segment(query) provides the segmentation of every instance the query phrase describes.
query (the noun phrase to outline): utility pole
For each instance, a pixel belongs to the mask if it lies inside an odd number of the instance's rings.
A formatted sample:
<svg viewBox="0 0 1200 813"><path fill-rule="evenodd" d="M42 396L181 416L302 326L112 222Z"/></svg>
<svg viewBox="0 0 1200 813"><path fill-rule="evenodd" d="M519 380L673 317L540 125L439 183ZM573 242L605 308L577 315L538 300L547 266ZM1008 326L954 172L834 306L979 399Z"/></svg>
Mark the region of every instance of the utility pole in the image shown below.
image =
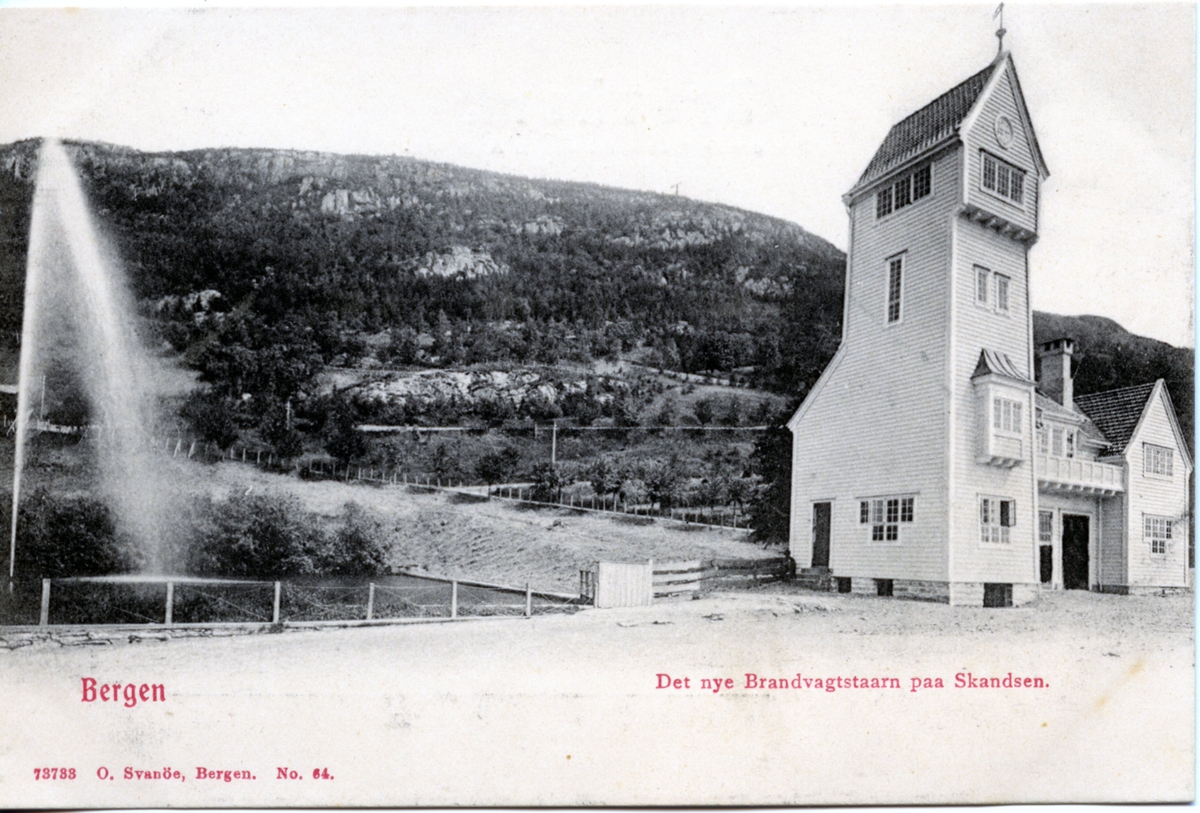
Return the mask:
<svg viewBox="0 0 1200 813"><path fill-rule="evenodd" d="M556 448L557 426L557 422L556 420L552 422L552 437L551 460L552 467L556 465Z"/></svg>

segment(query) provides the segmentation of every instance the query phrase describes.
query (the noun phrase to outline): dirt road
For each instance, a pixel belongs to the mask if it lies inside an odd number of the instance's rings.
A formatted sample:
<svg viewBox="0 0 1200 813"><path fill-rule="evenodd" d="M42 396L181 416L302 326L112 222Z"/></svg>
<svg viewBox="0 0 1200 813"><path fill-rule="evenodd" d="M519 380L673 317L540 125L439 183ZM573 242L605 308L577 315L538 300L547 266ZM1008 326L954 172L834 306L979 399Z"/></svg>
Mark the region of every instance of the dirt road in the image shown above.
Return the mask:
<svg viewBox="0 0 1200 813"><path fill-rule="evenodd" d="M127 805L341 805L767 803L1179 800L1191 797L1193 697L1191 597L1143 598L1070 593L1050 596L1030 607L992 610L801 592L780 587L628 610L590 610L569 616L67 648L44 645L1 653L0 793L6 806ZM135 704L81 702L81 678L164 685L167 700ZM32 781L38 765L74 765L81 778L73 783ZM180 769L183 781L121 779L123 769ZM199 769L245 770L254 780L199 780ZM748 675L790 683L786 688L748 688ZM968 687L1012 674L1021 687ZM334 780L313 780L312 769L325 767ZM281 769L301 771L303 780L277 778ZM114 781L95 778L100 767L119 776Z"/></svg>

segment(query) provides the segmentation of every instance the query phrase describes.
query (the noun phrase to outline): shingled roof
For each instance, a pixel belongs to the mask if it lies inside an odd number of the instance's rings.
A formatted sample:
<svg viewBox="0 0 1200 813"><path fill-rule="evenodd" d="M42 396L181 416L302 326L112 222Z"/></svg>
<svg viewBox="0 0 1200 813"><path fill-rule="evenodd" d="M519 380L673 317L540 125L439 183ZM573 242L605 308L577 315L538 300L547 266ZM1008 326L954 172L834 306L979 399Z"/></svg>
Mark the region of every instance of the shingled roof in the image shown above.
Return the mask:
<svg viewBox="0 0 1200 813"><path fill-rule="evenodd" d="M1104 392L1074 397L1074 405L1097 425L1111 445L1110 453L1118 454L1124 451L1145 409L1146 404L1155 389L1156 383L1148 383Z"/></svg>
<svg viewBox="0 0 1200 813"><path fill-rule="evenodd" d="M856 188L882 176L889 170L937 143L956 131L974 105L998 64L999 59L893 126L857 183Z"/></svg>

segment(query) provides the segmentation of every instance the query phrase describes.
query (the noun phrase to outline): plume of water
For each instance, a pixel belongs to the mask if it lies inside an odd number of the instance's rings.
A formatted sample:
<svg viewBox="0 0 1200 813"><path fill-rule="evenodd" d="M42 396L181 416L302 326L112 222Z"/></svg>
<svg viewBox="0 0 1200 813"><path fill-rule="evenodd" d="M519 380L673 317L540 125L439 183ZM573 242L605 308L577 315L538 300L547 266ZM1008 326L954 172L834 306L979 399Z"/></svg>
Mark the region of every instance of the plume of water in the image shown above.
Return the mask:
<svg viewBox="0 0 1200 813"><path fill-rule="evenodd" d="M99 490L112 508L118 531L136 543L144 571L161 572L170 564L167 559L171 497L161 459L150 449L149 440L155 432L157 409L148 383L154 381L150 360L140 346L128 295L118 277L116 264L106 260L78 177L62 144L47 140L41 147L32 209L20 356L10 568L12 580L21 484L36 398L44 403L46 378L72 377L84 392L90 409Z"/></svg>

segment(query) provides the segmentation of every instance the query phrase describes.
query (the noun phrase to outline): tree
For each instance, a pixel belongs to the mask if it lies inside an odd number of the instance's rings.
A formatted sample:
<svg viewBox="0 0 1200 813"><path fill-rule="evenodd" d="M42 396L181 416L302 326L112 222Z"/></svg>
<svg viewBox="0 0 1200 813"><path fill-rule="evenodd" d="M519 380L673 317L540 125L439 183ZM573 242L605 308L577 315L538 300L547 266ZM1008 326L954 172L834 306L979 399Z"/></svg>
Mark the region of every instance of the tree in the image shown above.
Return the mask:
<svg viewBox="0 0 1200 813"><path fill-rule="evenodd" d="M668 396L664 401L656 420L659 425L664 426L674 426L678 417L678 405L673 397Z"/></svg>
<svg viewBox="0 0 1200 813"><path fill-rule="evenodd" d="M644 474L644 482L647 494L651 502L659 503L664 510L675 506L679 502L682 495L683 479L680 463L677 459L673 458L668 461L656 460L647 465Z"/></svg>
<svg viewBox="0 0 1200 813"><path fill-rule="evenodd" d="M761 433L755 442L750 461L752 472L761 478L762 486L757 489L748 506L755 540L763 545L789 545L791 485L791 467L792 435L784 424L794 410L786 409L777 415L771 428Z"/></svg>
<svg viewBox="0 0 1200 813"><path fill-rule="evenodd" d="M532 500L540 502L551 502L560 498L564 481L557 467L548 462L542 462L535 465L531 475L534 484L532 492Z"/></svg>
<svg viewBox="0 0 1200 813"><path fill-rule="evenodd" d="M743 411L741 400L736 396L731 396L727 402L725 413L722 418L722 423L727 426L736 426L740 425L742 421Z"/></svg>
<svg viewBox="0 0 1200 813"><path fill-rule="evenodd" d="M274 450L282 459L289 460L298 456L303 453L303 437L292 425L290 418L290 404L280 405L277 401L266 411L260 424L260 435Z"/></svg>
<svg viewBox="0 0 1200 813"><path fill-rule="evenodd" d="M507 446L503 449L486 453L479 460L476 465L476 473L487 485L489 489L497 483L502 483L509 479L519 461L519 453L515 447Z"/></svg>
<svg viewBox="0 0 1200 813"><path fill-rule="evenodd" d="M697 400L693 408L693 412L698 422L702 425L708 425L714 420L716 409L716 402L710 395Z"/></svg>
<svg viewBox="0 0 1200 813"><path fill-rule="evenodd" d="M433 451L431 462L435 475L441 480L449 481L451 478L460 474L458 451L444 442L438 444Z"/></svg>
<svg viewBox="0 0 1200 813"><path fill-rule="evenodd" d="M612 406L612 412L614 424L619 427L635 427L640 425L640 416L634 398L628 392L622 392L613 399Z"/></svg>
<svg viewBox="0 0 1200 813"><path fill-rule="evenodd" d="M614 461L608 457L602 457L591 465L587 471L586 475L590 482L593 489L597 495L603 496L617 491L621 485L620 473Z"/></svg>
<svg viewBox="0 0 1200 813"><path fill-rule="evenodd" d="M327 438L325 444L325 450L344 465L363 456L367 449L366 439L358 429L353 407L349 402L342 398L337 398L331 405L326 424Z"/></svg>
<svg viewBox="0 0 1200 813"><path fill-rule="evenodd" d="M210 390L197 390L190 394L181 409L181 413L190 423L203 440L215 443L222 448L226 448L238 439L238 430L233 418L236 402L231 398L222 396Z"/></svg>

